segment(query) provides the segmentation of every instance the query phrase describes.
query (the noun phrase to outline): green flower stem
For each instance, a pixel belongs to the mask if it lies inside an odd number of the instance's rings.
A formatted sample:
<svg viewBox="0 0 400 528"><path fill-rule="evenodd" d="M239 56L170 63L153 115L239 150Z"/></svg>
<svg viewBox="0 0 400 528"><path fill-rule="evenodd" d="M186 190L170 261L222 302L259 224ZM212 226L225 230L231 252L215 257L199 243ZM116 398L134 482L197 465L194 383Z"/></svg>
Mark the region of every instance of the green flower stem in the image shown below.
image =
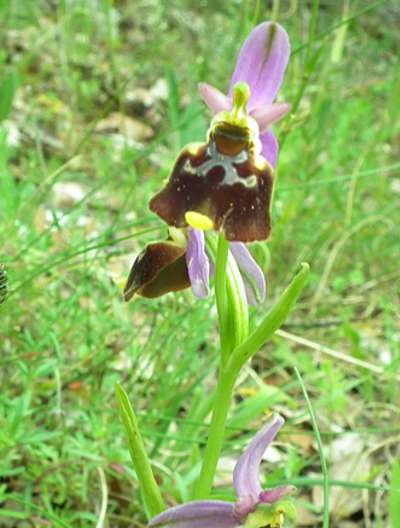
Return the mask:
<svg viewBox="0 0 400 528"><path fill-rule="evenodd" d="M240 345L234 350L228 362L227 369L232 371L236 377L243 365L272 337L275 332L285 321L295 304L307 282L309 273L309 264L303 263L300 270L275 304L266 315L254 332Z"/></svg>
<svg viewBox="0 0 400 528"><path fill-rule="evenodd" d="M229 251L229 243L221 232L218 241L216 261L215 289L217 310L218 314L220 339L221 345L222 355L225 356L229 345L230 336L229 327L228 309L226 284L227 266Z"/></svg>
<svg viewBox="0 0 400 528"><path fill-rule="evenodd" d="M215 242L210 237L209 248L213 254L217 253L216 266L216 300L220 325L222 353L220 370L214 402L212 418L206 447L199 477L195 485L193 497L195 500L206 499L210 494L224 438L227 417L235 383L242 367L276 331L286 319L296 302L307 281L309 270L308 264L303 264L299 272L277 302L271 309L251 336L247 338L248 326L247 303L241 277L233 258L229 254L228 243L220 233L217 249ZM233 332L234 340L232 345L232 336L228 335Z"/></svg>
<svg viewBox="0 0 400 528"><path fill-rule="evenodd" d="M319 453L323 478L323 492L324 496L323 517L323 528L329 528L330 521L329 518L329 496L330 490L328 469L325 457L320 433L315 413L302 378L299 371L295 366L295 372L301 387L308 409L317 444Z"/></svg>
<svg viewBox="0 0 400 528"><path fill-rule="evenodd" d="M201 470L199 478L195 486L194 495L195 499L205 498L209 495L213 481L224 438L225 428L234 385L237 377L225 368L233 349L246 339L249 326L247 300L241 275L234 258L229 253L229 244L221 232L217 243L215 238L211 235L207 237L208 249L216 261L215 284L215 294L217 306L220 331L221 347L221 360L219 376L213 404L213 413Z"/></svg>
<svg viewBox="0 0 400 528"><path fill-rule="evenodd" d="M214 408L209 433L207 444L205 449L201 471L199 478L195 485L193 497L196 500L205 499L209 496L214 478L224 438L225 426L228 413L232 397L233 390L236 378L232 372L221 369L216 392Z"/></svg>
<svg viewBox="0 0 400 528"><path fill-rule="evenodd" d="M216 235L212 233L207 235L207 249L214 261L216 261L216 278L215 282L216 298L219 319L221 346L222 365L225 365L231 351L247 337L248 333L248 308L246 296L242 279L240 272L234 259L231 254L224 252L230 248L222 233L217 241ZM225 289L222 288L223 281L225 281ZM225 274L222 269L225 265ZM220 258L218 260L218 249Z"/></svg>
<svg viewBox="0 0 400 528"><path fill-rule="evenodd" d="M165 510L166 506L162 498L161 493L153 474L152 470L139 429L136 416L125 391L118 383L115 387L120 414L125 428L127 437L129 450L135 471L138 478L144 502L147 515L151 518Z"/></svg>
<svg viewBox="0 0 400 528"><path fill-rule="evenodd" d="M195 486L194 493L194 499L206 498L210 493L224 438L225 428L234 385L236 380L236 374L232 371L227 370L225 366L234 348L241 343L248 336L248 312L246 296L240 272L233 257L229 253L229 244L221 232L218 241L218 247L213 236L208 237L208 247L212 254L216 256L216 273L215 284L216 300L219 319L221 340L221 360L218 383L213 404L213 411L209 434L199 478Z"/></svg>

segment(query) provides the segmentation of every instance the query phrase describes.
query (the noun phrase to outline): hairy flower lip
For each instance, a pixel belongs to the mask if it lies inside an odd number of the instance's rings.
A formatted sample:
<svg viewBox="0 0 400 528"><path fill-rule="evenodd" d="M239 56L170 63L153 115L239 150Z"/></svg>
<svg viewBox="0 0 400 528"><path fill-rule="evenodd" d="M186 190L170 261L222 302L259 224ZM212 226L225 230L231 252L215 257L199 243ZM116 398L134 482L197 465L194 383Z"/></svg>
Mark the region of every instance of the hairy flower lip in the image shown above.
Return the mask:
<svg viewBox="0 0 400 528"><path fill-rule="evenodd" d="M249 242L268 239L270 231L270 202L273 184L273 172L271 166L253 150L239 140L233 141L212 129L209 142L192 149L190 145L183 149L177 159L167 183L150 201L150 209L163 219L170 226L187 227L185 216L188 211L195 211L210 218L217 230L222 229L228 241Z"/></svg>

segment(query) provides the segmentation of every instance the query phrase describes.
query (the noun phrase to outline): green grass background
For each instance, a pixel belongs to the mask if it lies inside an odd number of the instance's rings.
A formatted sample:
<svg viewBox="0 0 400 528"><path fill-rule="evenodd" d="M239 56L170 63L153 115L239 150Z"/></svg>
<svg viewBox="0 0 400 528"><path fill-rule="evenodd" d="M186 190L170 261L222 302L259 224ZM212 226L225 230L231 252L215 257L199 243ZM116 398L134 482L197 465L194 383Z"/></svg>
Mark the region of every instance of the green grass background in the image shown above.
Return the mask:
<svg viewBox="0 0 400 528"><path fill-rule="evenodd" d="M7 266L10 294L0 309L0 527L126 527L146 524L115 401L114 384L120 380L138 411L146 445L168 502L185 501L207 433L207 395L215 384L218 345L213 298L198 302L189 291L151 301L136 299L128 305L122 303L119 283L126 277L134 257L147 242L166 235L164 225L147 210L147 200L162 184L180 147L190 141L203 141L211 117L197 95L197 82L206 81L226 91L240 44L254 25L273 16L289 31L293 52L279 99L292 102L295 112L274 128L282 144L273 208L273 233L269 242L252 248L268 274L267 305L252 312L252 324L268 308L302 261L311 263L311 281L281 335L263 349L240 379L223 454L235 458L262 421L262 413L277 409L289 419L280 439L281 461L264 469L266 478L298 483L300 506L314 514L314 526L320 526L321 508L313 492L321 482L321 470L306 405L293 367L299 368L317 417L331 471L335 463L329 446L347 431L364 443L369 472L355 480L345 464L338 487L346 494L350 486L363 500L359 511L351 516L332 510L332 526L396 527L398 491L388 491L394 461L399 459L399 251L400 191L399 132L399 4L395 1L275 1L112 0L0 1L0 262ZM380 367L379 373L327 355L321 346ZM64 203L61 183L79 183L80 196ZM105 127L103 120L116 113L140 121ZM218 489L219 494L233 492L226 486Z"/></svg>

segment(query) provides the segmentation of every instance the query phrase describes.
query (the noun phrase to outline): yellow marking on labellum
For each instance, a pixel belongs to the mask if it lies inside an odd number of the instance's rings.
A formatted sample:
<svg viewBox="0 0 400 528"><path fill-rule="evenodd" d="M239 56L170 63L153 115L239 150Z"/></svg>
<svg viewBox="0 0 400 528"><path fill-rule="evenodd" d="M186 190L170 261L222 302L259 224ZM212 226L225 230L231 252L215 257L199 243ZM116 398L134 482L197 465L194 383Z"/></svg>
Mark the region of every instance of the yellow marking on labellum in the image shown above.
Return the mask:
<svg viewBox="0 0 400 528"><path fill-rule="evenodd" d="M269 162L263 157L260 155L258 155L255 160L255 166L257 170L263 171L269 168L273 173L273 168Z"/></svg>
<svg viewBox="0 0 400 528"><path fill-rule="evenodd" d="M202 214L195 211L189 211L185 213L185 219L188 224L193 228L198 229L205 231L209 230L214 228L214 224L212 220L207 216Z"/></svg>
<svg viewBox="0 0 400 528"><path fill-rule="evenodd" d="M190 155L194 156L198 154L200 147L202 147L203 144L200 142L195 142L188 144L185 148L185 149Z"/></svg>

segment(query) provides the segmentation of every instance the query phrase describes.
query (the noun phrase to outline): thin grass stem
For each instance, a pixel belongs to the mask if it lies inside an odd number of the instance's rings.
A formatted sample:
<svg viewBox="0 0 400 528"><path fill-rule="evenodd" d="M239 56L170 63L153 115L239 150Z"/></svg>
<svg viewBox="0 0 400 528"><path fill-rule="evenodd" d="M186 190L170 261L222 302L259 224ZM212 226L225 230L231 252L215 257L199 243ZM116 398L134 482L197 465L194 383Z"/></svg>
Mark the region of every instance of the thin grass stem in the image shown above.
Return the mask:
<svg viewBox="0 0 400 528"><path fill-rule="evenodd" d="M318 447L323 477L323 490L324 498L323 521L323 528L329 528L329 477L327 465L323 450L322 442L315 414L305 386L299 370L295 366L295 372L302 390L304 397L306 401L312 425L315 435Z"/></svg>

